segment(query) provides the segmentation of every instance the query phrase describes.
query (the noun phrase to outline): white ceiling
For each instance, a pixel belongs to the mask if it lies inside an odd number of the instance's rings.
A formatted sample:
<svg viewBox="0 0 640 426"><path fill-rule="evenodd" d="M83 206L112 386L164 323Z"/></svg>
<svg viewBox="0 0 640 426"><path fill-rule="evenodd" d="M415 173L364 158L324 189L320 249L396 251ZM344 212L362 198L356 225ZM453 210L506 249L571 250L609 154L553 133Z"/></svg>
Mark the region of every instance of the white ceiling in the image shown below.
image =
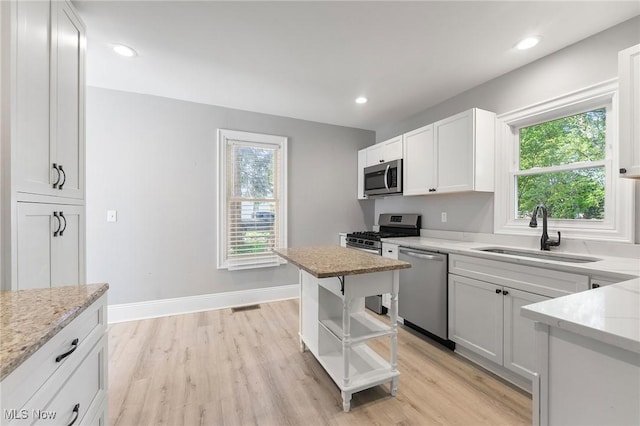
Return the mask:
<svg viewBox="0 0 640 426"><path fill-rule="evenodd" d="M464 91L640 14L640 1L527 1L355 2L334 2L100 1L74 1L88 29L87 80L89 85L360 128L371 129L403 119ZM543 35L542 43L528 51L517 51L513 46L523 37L532 34ZM130 59L119 57L110 48L115 42L132 46L140 55ZM353 100L361 94L369 98L368 104L358 105Z"/></svg>

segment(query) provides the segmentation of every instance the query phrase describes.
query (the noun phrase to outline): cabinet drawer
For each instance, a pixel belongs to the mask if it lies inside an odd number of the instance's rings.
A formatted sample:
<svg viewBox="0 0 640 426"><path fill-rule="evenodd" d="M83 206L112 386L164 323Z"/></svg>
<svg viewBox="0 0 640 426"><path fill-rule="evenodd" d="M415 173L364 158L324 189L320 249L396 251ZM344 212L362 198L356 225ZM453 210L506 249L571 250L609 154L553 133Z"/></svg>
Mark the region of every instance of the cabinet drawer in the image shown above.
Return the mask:
<svg viewBox="0 0 640 426"><path fill-rule="evenodd" d="M589 289L589 277L582 275L511 263L467 256L450 255L449 273L477 279L494 284L513 288L550 297L557 297Z"/></svg>
<svg viewBox="0 0 640 426"><path fill-rule="evenodd" d="M12 389L12 393L2 393L1 400L3 409L19 409L25 406L30 397L38 391L48 379L60 370L68 375L78 363L81 356L87 352L106 331L106 293L90 306L31 356L14 371L3 380L2 386L8 389ZM78 339L77 349L72 353L57 363L55 358L69 351L73 347L72 343L74 339Z"/></svg>
<svg viewBox="0 0 640 426"><path fill-rule="evenodd" d="M84 418L86 414L91 413L85 420L90 421L96 408L101 405L106 394L106 373L102 367L106 361L107 353L107 337L103 335L64 383L60 389L54 395L52 400L51 395L37 395L28 409L39 409L44 406L43 412L56 413L56 418L62 424L70 424L77 415L78 420L75 424L85 424ZM36 420L34 424L50 424L51 420L32 418L32 420Z"/></svg>

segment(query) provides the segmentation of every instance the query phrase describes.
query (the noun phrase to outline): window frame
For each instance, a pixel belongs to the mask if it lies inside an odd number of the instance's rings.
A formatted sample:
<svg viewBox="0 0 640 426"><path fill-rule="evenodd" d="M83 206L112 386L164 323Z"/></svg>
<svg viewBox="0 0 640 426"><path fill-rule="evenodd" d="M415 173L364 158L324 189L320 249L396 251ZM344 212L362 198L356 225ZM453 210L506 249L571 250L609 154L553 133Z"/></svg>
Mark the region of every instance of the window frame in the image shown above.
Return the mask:
<svg viewBox="0 0 640 426"><path fill-rule="evenodd" d="M586 167L605 166L605 219L590 221L563 220L550 218L548 224L554 231L562 231L563 237L624 242L634 242L634 188L618 176L618 122L617 118L618 100L618 91L617 78L605 82L536 104L497 116L497 138L496 187L494 197L494 234L539 235L541 230L528 227L529 219L516 219L517 205L517 194L516 177L521 175L543 173L552 171L573 170ZM519 169L519 129L600 108L606 107L606 152L605 159L592 162L584 162L539 169L531 169L524 171Z"/></svg>
<svg viewBox="0 0 640 426"><path fill-rule="evenodd" d="M234 141L258 147L266 145L275 146L280 150L279 161L279 172L274 183L277 187L279 209L275 219L279 233L276 237L276 247L287 247L287 137L218 128L217 133L217 219L217 269L238 270L278 266L287 262L273 253L261 253L245 257L240 260L230 262L228 258L227 211L228 204L227 195L227 158L229 142Z"/></svg>

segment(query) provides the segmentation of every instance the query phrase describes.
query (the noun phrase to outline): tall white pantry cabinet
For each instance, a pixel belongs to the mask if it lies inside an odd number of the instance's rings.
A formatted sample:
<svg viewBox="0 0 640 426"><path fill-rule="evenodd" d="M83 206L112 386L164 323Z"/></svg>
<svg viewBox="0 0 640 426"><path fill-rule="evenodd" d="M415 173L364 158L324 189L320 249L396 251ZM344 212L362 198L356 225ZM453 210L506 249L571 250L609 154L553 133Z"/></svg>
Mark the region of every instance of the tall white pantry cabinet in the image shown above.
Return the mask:
<svg viewBox="0 0 640 426"><path fill-rule="evenodd" d="M2 119L1 123L1 141L2 189L0 214L1 226L1 267L2 289L10 290L73 285L85 282L85 115L85 54L86 46L85 27L70 2L63 0L40 1L26 0L0 1Z"/></svg>

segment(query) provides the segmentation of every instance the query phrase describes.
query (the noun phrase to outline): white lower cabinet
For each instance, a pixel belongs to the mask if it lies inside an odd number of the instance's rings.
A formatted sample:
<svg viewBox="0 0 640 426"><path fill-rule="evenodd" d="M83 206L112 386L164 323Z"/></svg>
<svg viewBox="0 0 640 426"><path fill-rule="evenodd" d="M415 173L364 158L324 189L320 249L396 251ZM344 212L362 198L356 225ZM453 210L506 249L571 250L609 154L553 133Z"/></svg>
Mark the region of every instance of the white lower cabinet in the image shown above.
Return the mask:
<svg viewBox="0 0 640 426"><path fill-rule="evenodd" d="M107 372L108 350L106 327L106 304L107 298L106 293L96 301L6 377L1 384L3 391L0 395L0 403L3 409L3 424L11 425L56 424L94 425L106 424L108 380Z"/></svg>
<svg viewBox="0 0 640 426"><path fill-rule="evenodd" d="M17 264L15 269L17 273L17 289L21 290L35 288L42 288L66 285L76 285L84 282L84 243L85 239L84 230L84 207L77 205L64 205L18 202L17 207Z"/></svg>
<svg viewBox="0 0 640 426"><path fill-rule="evenodd" d="M535 322L520 315L521 307L553 298L589 289L589 276L470 256L451 254L449 258L449 277L448 281L449 309L448 318L449 338L456 343L457 352L526 390L530 391L537 376L535 354Z"/></svg>
<svg viewBox="0 0 640 426"><path fill-rule="evenodd" d="M531 380L535 375L534 341L535 331L534 322L519 315L521 306L550 299L543 296L470 278L449 274L449 338L466 349Z"/></svg>

